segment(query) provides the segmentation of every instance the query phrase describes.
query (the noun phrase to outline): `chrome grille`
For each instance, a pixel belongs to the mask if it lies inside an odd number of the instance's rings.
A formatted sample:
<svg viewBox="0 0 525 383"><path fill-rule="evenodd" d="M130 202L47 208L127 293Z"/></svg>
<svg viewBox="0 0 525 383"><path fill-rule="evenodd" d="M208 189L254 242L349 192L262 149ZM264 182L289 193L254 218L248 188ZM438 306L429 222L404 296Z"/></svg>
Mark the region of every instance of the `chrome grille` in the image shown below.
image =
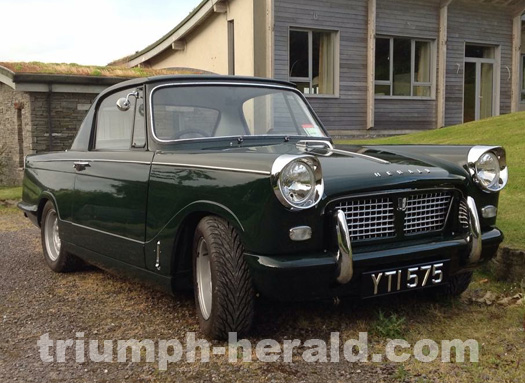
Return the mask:
<svg viewBox="0 0 525 383"><path fill-rule="evenodd" d="M415 234L441 230L444 226L450 207L452 196L450 192L435 192L431 193L417 194L408 197L405 215L404 230L404 234Z"/></svg>
<svg viewBox="0 0 525 383"><path fill-rule="evenodd" d="M469 215L467 203L463 198L460 202L459 207L458 215L460 224L463 229L469 229L470 225L469 220Z"/></svg>
<svg viewBox="0 0 525 383"><path fill-rule="evenodd" d="M386 193L385 197L375 197L370 196L339 201L335 206L335 210L341 210L345 213L351 241L359 241L394 238L394 237L429 233L443 230L452 205L453 195L452 191L415 192L411 195L400 195L396 193ZM464 227L468 227L468 210L464 201L460 201L459 213L459 222Z"/></svg>
<svg viewBox="0 0 525 383"><path fill-rule="evenodd" d="M368 198L370 199L348 200L339 203L336 207L337 210L342 210L345 214L348 225L349 233L352 241L393 237L395 236L394 217L394 207L391 198Z"/></svg>

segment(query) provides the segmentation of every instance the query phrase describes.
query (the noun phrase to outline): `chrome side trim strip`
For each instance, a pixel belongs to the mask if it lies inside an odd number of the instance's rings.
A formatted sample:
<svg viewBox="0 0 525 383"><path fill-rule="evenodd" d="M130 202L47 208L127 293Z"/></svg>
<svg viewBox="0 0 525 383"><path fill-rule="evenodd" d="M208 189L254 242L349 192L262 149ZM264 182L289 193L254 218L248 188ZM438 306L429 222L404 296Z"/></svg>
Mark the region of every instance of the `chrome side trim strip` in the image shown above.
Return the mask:
<svg viewBox="0 0 525 383"><path fill-rule="evenodd" d="M91 160L88 161L92 162L101 162L120 163L131 163L138 164L151 165L151 162L145 161L140 161L122 160L118 160L100 159L95 159Z"/></svg>
<svg viewBox="0 0 525 383"><path fill-rule="evenodd" d="M73 226L93 231L103 234L104 234L121 239L129 241L143 245L146 243L144 242L129 238L115 234L85 226L69 221L65 220L61 222L64 222L73 225Z"/></svg>
<svg viewBox="0 0 525 383"><path fill-rule="evenodd" d="M474 198L470 197L467 198L467 202L469 214L470 232L467 238L467 242L469 246L469 263L477 263L480 258L482 250L482 237L479 216L478 217L477 207Z"/></svg>
<svg viewBox="0 0 525 383"><path fill-rule="evenodd" d="M161 270L160 261L160 255L161 251L160 248L161 242L159 241L157 241L156 248L156 259L155 268L160 271Z"/></svg>
<svg viewBox="0 0 525 383"><path fill-rule="evenodd" d="M265 175L269 175L272 173L269 171L265 171L249 169L231 168L205 165L185 164L178 163L160 162L153 162L152 165L167 166L182 167L202 169L237 172L242 173L248 173Z"/></svg>
<svg viewBox="0 0 525 383"><path fill-rule="evenodd" d="M139 164L150 165L151 163L152 162L144 161L140 161L122 160L100 159L88 159L90 160L82 159L50 159L52 160L48 160L34 161L37 162L85 162L89 163L100 162L121 163L128 163Z"/></svg>
<svg viewBox="0 0 525 383"><path fill-rule="evenodd" d="M337 241L339 250L336 256L337 270L337 274L336 278L338 283L344 284L348 283L353 277L353 257L349 233L348 227L345 214L342 210L337 210L334 215L336 222Z"/></svg>
<svg viewBox="0 0 525 383"><path fill-rule="evenodd" d="M391 162L375 157L355 152L352 152L333 148L330 151L336 154L344 155L348 156L352 156L370 160L381 164L390 164Z"/></svg>

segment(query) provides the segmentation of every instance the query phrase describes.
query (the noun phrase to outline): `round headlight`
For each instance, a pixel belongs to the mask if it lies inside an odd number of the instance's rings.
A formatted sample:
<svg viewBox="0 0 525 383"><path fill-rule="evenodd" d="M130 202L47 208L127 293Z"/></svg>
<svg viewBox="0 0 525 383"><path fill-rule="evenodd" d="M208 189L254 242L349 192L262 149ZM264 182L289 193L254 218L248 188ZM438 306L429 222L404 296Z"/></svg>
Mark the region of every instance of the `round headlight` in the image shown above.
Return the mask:
<svg viewBox="0 0 525 383"><path fill-rule="evenodd" d="M310 204L315 193L315 178L312 170L309 165L301 161L293 161L286 166L281 172L279 186L284 197L290 204L295 205Z"/></svg>
<svg viewBox="0 0 525 383"><path fill-rule="evenodd" d="M304 156L282 155L276 159L273 165L271 178L273 187L276 195L280 202L286 207L292 210L298 210L307 209L316 205L320 200L324 192L324 186L321 168L319 160L313 156Z"/></svg>
<svg viewBox="0 0 525 383"><path fill-rule="evenodd" d="M487 192L497 192L504 188L508 180L508 170L506 162L506 154L504 149L500 147L474 146L470 150L468 154L468 168L472 177L474 182L483 190Z"/></svg>
<svg viewBox="0 0 525 383"><path fill-rule="evenodd" d="M493 152L487 152L481 156L475 165L477 176L479 181L483 187L491 190L495 188L499 182L500 174L500 166L499 161L497 157Z"/></svg>

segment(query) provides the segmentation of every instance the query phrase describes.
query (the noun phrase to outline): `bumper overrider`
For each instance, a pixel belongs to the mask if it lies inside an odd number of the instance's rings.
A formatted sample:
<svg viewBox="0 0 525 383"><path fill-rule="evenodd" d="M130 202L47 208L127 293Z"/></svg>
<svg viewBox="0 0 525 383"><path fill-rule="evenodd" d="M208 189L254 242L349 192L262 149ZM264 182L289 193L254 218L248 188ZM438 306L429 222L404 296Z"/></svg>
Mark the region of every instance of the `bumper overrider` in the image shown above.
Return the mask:
<svg viewBox="0 0 525 383"><path fill-rule="evenodd" d="M370 296L365 291L364 284L370 284L369 275L377 282L383 276L384 280L388 277L388 289L379 294L375 291L372 295L382 295L435 286L426 279L439 281L439 285L446 284L449 276L472 270L482 260L486 260L492 257L503 239L503 234L495 227L482 232L476 204L474 198L468 196L467 201L469 216L469 231L466 236L428 243L413 243L403 247L375 249L369 252L361 252L354 254L345 213L341 210L335 210L333 217L337 240L337 250L311 254L267 256L248 253L244 254L250 267L255 288L260 293L273 299L286 301L331 298L341 296ZM415 270L421 272L419 285L405 287L412 282L417 281L417 277L409 273ZM406 272L413 280L408 282L400 276ZM437 270L436 267L444 267L446 270ZM425 277L424 270L428 270Z"/></svg>

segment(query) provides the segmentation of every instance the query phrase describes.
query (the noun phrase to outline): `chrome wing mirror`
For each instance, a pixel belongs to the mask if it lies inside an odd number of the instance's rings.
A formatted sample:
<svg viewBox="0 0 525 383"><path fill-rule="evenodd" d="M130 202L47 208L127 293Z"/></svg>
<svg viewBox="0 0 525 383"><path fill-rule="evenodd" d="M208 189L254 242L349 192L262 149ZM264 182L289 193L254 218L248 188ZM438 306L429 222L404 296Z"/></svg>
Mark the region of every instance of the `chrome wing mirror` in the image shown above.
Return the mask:
<svg viewBox="0 0 525 383"><path fill-rule="evenodd" d="M139 91L135 91L130 93L124 98L119 98L116 103L117 106L120 111L127 111L130 109L131 103L129 99L132 96L136 98L140 97L139 96Z"/></svg>

